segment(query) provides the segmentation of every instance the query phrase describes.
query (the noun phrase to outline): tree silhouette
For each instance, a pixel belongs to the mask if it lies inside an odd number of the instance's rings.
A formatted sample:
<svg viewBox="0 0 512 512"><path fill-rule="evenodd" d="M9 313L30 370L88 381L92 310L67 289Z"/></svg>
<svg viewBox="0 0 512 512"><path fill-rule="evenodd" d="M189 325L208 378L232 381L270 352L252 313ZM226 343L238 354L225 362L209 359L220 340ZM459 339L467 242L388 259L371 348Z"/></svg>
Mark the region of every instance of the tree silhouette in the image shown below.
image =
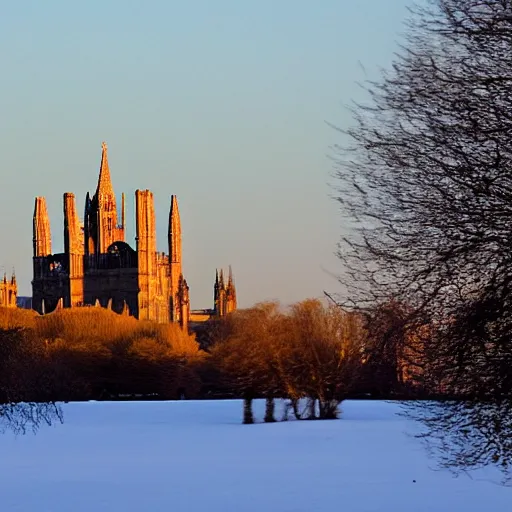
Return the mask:
<svg viewBox="0 0 512 512"><path fill-rule="evenodd" d="M424 348L425 375L436 389L458 401L443 403L441 407L424 408L421 415L431 435L444 437L445 464L454 467L474 467L490 461L506 469L511 464L510 436L512 349L512 166L512 4L507 0L430 0L425 7L415 7L407 26L407 36L390 69L377 81L365 83L370 101L353 106L356 125L345 132L349 142L337 148L338 201L352 231L338 246L344 271L340 278L349 289L352 302L362 310L392 298L411 307L410 322L427 323L431 334Z"/></svg>

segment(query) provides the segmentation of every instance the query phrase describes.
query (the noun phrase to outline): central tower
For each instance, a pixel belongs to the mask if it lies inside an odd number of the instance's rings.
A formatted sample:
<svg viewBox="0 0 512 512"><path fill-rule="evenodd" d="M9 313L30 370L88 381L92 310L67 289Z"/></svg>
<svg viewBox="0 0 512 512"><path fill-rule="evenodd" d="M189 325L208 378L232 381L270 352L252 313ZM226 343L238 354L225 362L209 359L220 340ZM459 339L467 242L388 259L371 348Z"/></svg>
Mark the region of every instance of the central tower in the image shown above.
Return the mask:
<svg viewBox="0 0 512 512"><path fill-rule="evenodd" d="M86 199L84 222L85 249L87 254L93 254L98 255L107 253L108 248L116 241L125 241L124 226L124 210L123 213L123 224L118 226L117 217L116 199L111 180L108 161L107 146L104 141L102 144L102 154L99 175L96 192L91 200L88 193Z"/></svg>

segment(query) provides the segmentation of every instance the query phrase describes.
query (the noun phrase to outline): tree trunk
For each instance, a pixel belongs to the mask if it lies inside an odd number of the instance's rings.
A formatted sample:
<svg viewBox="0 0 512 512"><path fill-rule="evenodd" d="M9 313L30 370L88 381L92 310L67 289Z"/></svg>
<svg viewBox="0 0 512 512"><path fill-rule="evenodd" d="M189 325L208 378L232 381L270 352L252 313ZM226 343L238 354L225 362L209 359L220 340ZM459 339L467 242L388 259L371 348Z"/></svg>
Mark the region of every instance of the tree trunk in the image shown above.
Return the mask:
<svg viewBox="0 0 512 512"><path fill-rule="evenodd" d="M281 421L287 421L289 418L289 412L291 408L292 410L292 401L291 399L289 400L284 402L283 414L282 417Z"/></svg>
<svg viewBox="0 0 512 512"><path fill-rule="evenodd" d="M275 405L274 398L270 397L266 397L266 405L264 421L269 423L274 422L276 421L274 415L275 409Z"/></svg>
<svg viewBox="0 0 512 512"><path fill-rule="evenodd" d="M317 419L316 418L316 399L314 398L309 397L307 400L307 406L306 419L311 420Z"/></svg>
<svg viewBox="0 0 512 512"><path fill-rule="evenodd" d="M320 413L320 419L337 419L339 411L338 410L338 406L339 402L333 399L332 400L320 401L319 405Z"/></svg>
<svg viewBox="0 0 512 512"><path fill-rule="evenodd" d="M296 419L298 420L302 419L300 414L299 407L299 403L298 399L291 399L291 403L293 408L293 412Z"/></svg>
<svg viewBox="0 0 512 512"><path fill-rule="evenodd" d="M326 419L337 419L339 416L339 411L338 407L340 402L337 400L333 399L329 401L329 407L326 413Z"/></svg>
<svg viewBox="0 0 512 512"><path fill-rule="evenodd" d="M252 407L252 398L246 396L245 398L244 396L243 407L243 424L253 424L254 422Z"/></svg>

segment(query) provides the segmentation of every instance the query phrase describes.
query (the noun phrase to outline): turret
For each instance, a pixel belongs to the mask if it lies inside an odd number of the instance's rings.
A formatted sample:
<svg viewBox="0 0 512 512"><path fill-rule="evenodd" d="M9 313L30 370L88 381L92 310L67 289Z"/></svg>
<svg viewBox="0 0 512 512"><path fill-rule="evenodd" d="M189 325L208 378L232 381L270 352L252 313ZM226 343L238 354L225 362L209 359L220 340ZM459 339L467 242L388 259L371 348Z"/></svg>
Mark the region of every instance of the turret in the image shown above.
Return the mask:
<svg viewBox="0 0 512 512"><path fill-rule="evenodd" d="M92 227L96 225L96 222L92 222L91 216L92 214L92 203L89 192L87 192L85 201L84 216L84 250L85 254L95 254L95 237L92 233Z"/></svg>
<svg viewBox="0 0 512 512"><path fill-rule="evenodd" d="M180 275L177 295L177 299L179 306L179 322L181 327L184 331L188 331L188 326L190 314L189 288L186 281L183 277L183 275Z"/></svg>
<svg viewBox="0 0 512 512"><path fill-rule="evenodd" d="M43 197L36 197L33 219L33 257L41 257L51 255L51 238L50 225L45 198Z"/></svg>
<svg viewBox="0 0 512 512"><path fill-rule="evenodd" d="M74 194L70 193L64 193L63 200L64 224L64 252L67 254L84 254L84 245L83 234L81 229L76 207Z"/></svg>
<svg viewBox="0 0 512 512"><path fill-rule="evenodd" d="M169 276L170 282L169 291L170 313L170 321L173 322L177 321L179 317L179 303L177 296L180 284L180 279L182 276L182 256L181 233L181 225L177 199L176 195L172 195L169 216L168 234L169 256Z"/></svg>
<svg viewBox="0 0 512 512"><path fill-rule="evenodd" d="M225 316L226 312L226 287L225 289L223 270L221 269L219 274L218 291L218 297L216 307L216 314L221 317Z"/></svg>
<svg viewBox="0 0 512 512"><path fill-rule="evenodd" d="M44 280L48 270L48 256L51 255L51 237L49 217L47 211L46 202L44 197L36 197L33 218L33 267L32 298L33 309L42 314L44 313Z"/></svg>
<svg viewBox="0 0 512 512"><path fill-rule="evenodd" d="M65 307L71 307L83 304L84 296L84 239L76 209L75 198L74 194L70 193L65 193L63 206L64 212L64 246L69 282L68 281L69 289L65 291L64 302Z"/></svg>
<svg viewBox="0 0 512 512"><path fill-rule="evenodd" d="M236 288L234 282L231 265L230 264L229 269L228 283L226 289L226 314L227 314L237 309Z"/></svg>
<svg viewBox="0 0 512 512"><path fill-rule="evenodd" d="M214 286L214 308L217 309L217 305L219 297L219 280L218 269L216 269L215 281Z"/></svg>
<svg viewBox="0 0 512 512"><path fill-rule="evenodd" d="M136 241L138 256L138 277L139 283L138 306L138 318L152 320L155 318L154 303L154 298L156 295L157 273L156 256L156 231L153 194L148 190L136 190Z"/></svg>

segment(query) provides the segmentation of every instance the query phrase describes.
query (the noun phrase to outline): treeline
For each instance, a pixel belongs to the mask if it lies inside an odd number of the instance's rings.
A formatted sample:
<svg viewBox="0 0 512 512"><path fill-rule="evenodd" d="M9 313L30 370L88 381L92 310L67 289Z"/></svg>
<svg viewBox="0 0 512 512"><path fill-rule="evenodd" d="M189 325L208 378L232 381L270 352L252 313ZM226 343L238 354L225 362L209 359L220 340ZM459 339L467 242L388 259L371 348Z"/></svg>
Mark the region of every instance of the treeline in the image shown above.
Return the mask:
<svg viewBox="0 0 512 512"><path fill-rule="evenodd" d="M244 423L253 423L252 399L266 398L265 422L277 421L274 415L274 398L283 397L289 400L289 410L285 410L284 420L291 411L297 419L329 419L337 417L339 403L348 398L385 398L392 399L419 398L438 395L439 388L433 379L424 379L428 374L424 350L427 332L416 329L409 321L406 309L393 302L386 303L366 313L347 311L334 304L326 306L317 300L305 300L284 310L276 303L265 303L246 310L242 310L217 323L217 329L212 337L211 360L219 372L221 382L244 398Z"/></svg>
<svg viewBox="0 0 512 512"><path fill-rule="evenodd" d="M115 399L132 396L157 396L161 399L175 399L186 389L192 396L199 392L200 382L193 368L196 360L201 359L201 353L194 337L183 332L177 325L140 322L131 317L122 316L102 308L64 309L42 317L31 311L5 308L0 310L0 334L3 348L0 393L1 400L46 401L62 401L100 399Z"/></svg>
<svg viewBox="0 0 512 512"><path fill-rule="evenodd" d="M274 421L274 398L289 398L290 410L298 418L333 418L337 416L338 404L347 397L395 398L418 395L422 388L404 351L406 335L398 306L389 305L366 316L345 311L334 305L327 306L316 300L305 300L286 309L275 303L263 303L202 324L196 335L185 333L176 325L140 321L100 308L64 309L42 317L31 311L16 309L0 309L0 403L47 402L114 399L244 398L244 422L252 423L252 399L265 398L267 402L265 421Z"/></svg>

